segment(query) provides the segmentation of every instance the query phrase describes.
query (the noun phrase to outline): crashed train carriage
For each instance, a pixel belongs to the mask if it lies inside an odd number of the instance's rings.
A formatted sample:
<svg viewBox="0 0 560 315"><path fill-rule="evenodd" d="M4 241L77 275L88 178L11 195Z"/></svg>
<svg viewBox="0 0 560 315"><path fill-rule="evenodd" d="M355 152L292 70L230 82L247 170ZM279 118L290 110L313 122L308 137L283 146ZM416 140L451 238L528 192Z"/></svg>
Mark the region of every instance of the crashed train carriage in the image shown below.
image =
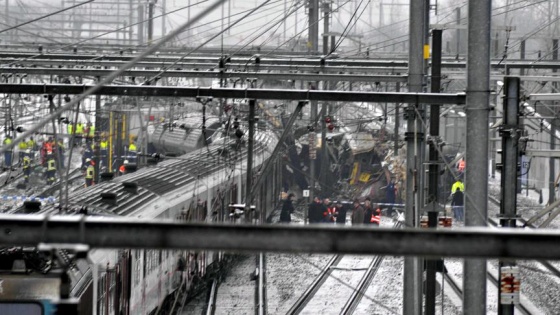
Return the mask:
<svg viewBox="0 0 560 315"><path fill-rule="evenodd" d="M227 205L243 201L246 188L247 144L234 135L219 137L217 132L211 144L188 154L162 161L157 164L97 185L78 190L69 197L68 207L76 213L84 212L86 206L88 215L117 216L145 219L170 219L180 222L234 222ZM155 310L180 287L189 288L194 281L203 277L218 264L222 255L216 252L194 252L186 250L90 250L86 261L78 260L70 265L70 269L67 273L70 279L70 297L79 299L81 314L149 314ZM279 162L275 162L268 173L254 200L256 208L269 211L273 208L281 189L281 168ZM272 132L256 131L253 154L253 174L261 170L279 140ZM47 277L48 273L35 272L25 275L25 279ZM58 207L45 206L37 213L58 213Z"/></svg>

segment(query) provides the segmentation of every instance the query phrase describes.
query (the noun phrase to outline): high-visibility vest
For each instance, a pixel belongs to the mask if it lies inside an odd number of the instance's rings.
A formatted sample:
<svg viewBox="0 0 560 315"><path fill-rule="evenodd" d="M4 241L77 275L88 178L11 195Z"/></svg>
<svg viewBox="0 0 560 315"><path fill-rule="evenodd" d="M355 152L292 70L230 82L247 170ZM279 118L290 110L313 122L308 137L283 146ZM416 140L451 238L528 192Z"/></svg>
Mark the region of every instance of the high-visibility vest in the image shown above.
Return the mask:
<svg viewBox="0 0 560 315"><path fill-rule="evenodd" d="M86 174L85 178L88 179L93 179L94 175L94 166L91 165L87 167Z"/></svg>
<svg viewBox="0 0 560 315"><path fill-rule="evenodd" d="M46 142L45 144L45 148L47 152L47 154L52 154L52 143L50 142Z"/></svg>
<svg viewBox="0 0 560 315"><path fill-rule="evenodd" d="M6 138L3 143L6 145L8 145L12 143L12 140L10 138Z"/></svg>
<svg viewBox="0 0 560 315"><path fill-rule="evenodd" d="M20 150L20 151L25 150L28 148L27 143L25 141L21 141L18 145L18 146Z"/></svg>
<svg viewBox="0 0 560 315"><path fill-rule="evenodd" d="M135 144L133 143L132 142L129 146L129 152L136 152L137 150L137 148Z"/></svg>
<svg viewBox="0 0 560 315"><path fill-rule="evenodd" d="M125 165L121 165L119 168L119 172L123 174L125 173Z"/></svg>
<svg viewBox="0 0 560 315"><path fill-rule="evenodd" d="M89 129L88 133L89 137L94 137L95 133L95 128L93 125L89 127Z"/></svg>
<svg viewBox="0 0 560 315"><path fill-rule="evenodd" d="M71 123L69 123L67 127L68 134L73 134L73 124Z"/></svg>
<svg viewBox="0 0 560 315"><path fill-rule="evenodd" d="M52 171L56 170L55 160L54 159L50 159L49 161L48 159L47 166L47 171Z"/></svg>
<svg viewBox="0 0 560 315"><path fill-rule="evenodd" d="M31 139L27 141L27 145L28 149L29 149L33 150L35 146L35 144L34 140L31 140Z"/></svg>
<svg viewBox="0 0 560 315"><path fill-rule="evenodd" d="M82 123L78 123L76 126L76 134L81 135L83 132L83 125Z"/></svg>
<svg viewBox="0 0 560 315"><path fill-rule="evenodd" d="M100 149L107 149L108 145L108 141L104 140L105 141L101 141L100 144Z"/></svg>
<svg viewBox="0 0 560 315"><path fill-rule="evenodd" d="M462 182L458 181L457 181L452 185L451 192L454 193L458 190L461 190L459 191L464 192L464 184Z"/></svg>
<svg viewBox="0 0 560 315"><path fill-rule="evenodd" d="M380 216L381 211L378 207L377 209L375 209L371 216L370 221L372 223L377 224L379 225L381 221L381 214Z"/></svg>
<svg viewBox="0 0 560 315"><path fill-rule="evenodd" d="M23 169L29 168L31 163L31 159L27 156L26 155L23 159Z"/></svg>

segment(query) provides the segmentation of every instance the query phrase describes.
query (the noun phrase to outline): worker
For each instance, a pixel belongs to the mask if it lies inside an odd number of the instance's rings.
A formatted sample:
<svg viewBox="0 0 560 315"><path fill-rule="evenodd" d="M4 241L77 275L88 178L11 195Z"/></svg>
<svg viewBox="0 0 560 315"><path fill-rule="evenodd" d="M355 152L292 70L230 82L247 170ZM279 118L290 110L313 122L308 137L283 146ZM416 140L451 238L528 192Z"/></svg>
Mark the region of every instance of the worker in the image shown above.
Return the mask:
<svg viewBox="0 0 560 315"><path fill-rule="evenodd" d="M59 163L60 168L63 169L65 168L64 161L65 157L64 154L65 148L64 143L62 139L58 139L56 146L57 146L57 155Z"/></svg>
<svg viewBox="0 0 560 315"><path fill-rule="evenodd" d="M73 122L70 121L68 124L67 128L67 132L70 136L71 135L74 133L74 126Z"/></svg>
<svg viewBox="0 0 560 315"><path fill-rule="evenodd" d="M5 167L11 167L12 163L12 153L13 153L12 149L11 149L4 151L4 163ZM4 147L11 145L12 141L12 139L10 135L7 135L3 142Z"/></svg>
<svg viewBox="0 0 560 315"><path fill-rule="evenodd" d="M81 145L82 143L83 145L83 139L82 139L84 131L84 126L81 122L77 122L76 126L75 127L75 131L76 137L79 137L74 141Z"/></svg>
<svg viewBox="0 0 560 315"><path fill-rule="evenodd" d="M452 185L451 192L453 195L457 190L461 190L459 191L464 192L464 185L461 178L457 178L456 182Z"/></svg>
<svg viewBox="0 0 560 315"><path fill-rule="evenodd" d="M28 148L25 153L26 153L24 157L23 158L22 166L24 175L24 182L27 184L29 181L29 177L31 173L31 163L32 161L30 156L31 152Z"/></svg>
<svg viewBox="0 0 560 315"><path fill-rule="evenodd" d="M322 222L329 223L334 223L334 211L335 213L334 207L333 207L329 198L324 198L323 203L323 213Z"/></svg>
<svg viewBox="0 0 560 315"><path fill-rule="evenodd" d="M90 159L87 159L86 161L88 165L86 169L85 178L85 187L88 187L93 185L94 183L94 175L95 171L94 166L94 161Z"/></svg>
<svg viewBox="0 0 560 315"><path fill-rule="evenodd" d="M27 147L30 152L28 155L29 155L32 160L34 156L34 152L36 151L36 142L35 142L33 137L29 137L31 138L27 141Z"/></svg>
<svg viewBox="0 0 560 315"><path fill-rule="evenodd" d="M89 138L93 139L95 134L95 126L90 123L92 122L88 122L87 125L87 134L88 138Z"/></svg>
<svg viewBox="0 0 560 315"><path fill-rule="evenodd" d="M49 154L47 157L47 170L46 174L47 178L47 184L50 185L54 183L56 179L56 162L53 155Z"/></svg>
<svg viewBox="0 0 560 315"><path fill-rule="evenodd" d="M362 225L364 222L364 218L365 214L364 209L360 204L360 201L357 199L355 199L353 204L354 204L353 212L351 217L352 221L352 225Z"/></svg>
<svg viewBox="0 0 560 315"><path fill-rule="evenodd" d="M466 167L466 163L464 159L465 158L461 158L461 159L458 164L457 167L458 172L462 173L464 172Z"/></svg>
<svg viewBox="0 0 560 315"><path fill-rule="evenodd" d="M28 149L27 140L23 139L25 140L19 142L18 144L19 154L19 161L21 162L26 153L27 149Z"/></svg>
<svg viewBox="0 0 560 315"><path fill-rule="evenodd" d="M340 197L338 201L337 199L336 205L334 209L334 213L336 225L337 224L345 225L346 221L346 214L347 210L346 209L343 205L341 199L340 201Z"/></svg>
<svg viewBox="0 0 560 315"><path fill-rule="evenodd" d="M93 152L90 146L86 146L84 149L82 157L82 165L81 167L84 171L87 167L87 160L90 159L90 161L93 157Z"/></svg>
<svg viewBox="0 0 560 315"><path fill-rule="evenodd" d="M107 167L108 165L108 143L107 139L102 139L100 142L100 146L101 164L102 166Z"/></svg>
<svg viewBox="0 0 560 315"><path fill-rule="evenodd" d="M134 141L131 141L128 148L128 159L130 163L136 163L137 151L137 147Z"/></svg>
<svg viewBox="0 0 560 315"><path fill-rule="evenodd" d="M124 162L119 168L119 172L122 176L123 175L126 173L126 165L130 164L128 160L124 160Z"/></svg>
<svg viewBox="0 0 560 315"><path fill-rule="evenodd" d="M311 224L313 223L317 223L321 222L322 214L322 204L321 199L317 196L315 196L313 202L309 205L308 212L308 217L309 221L307 221Z"/></svg>
<svg viewBox="0 0 560 315"><path fill-rule="evenodd" d="M370 224L371 224L378 227L380 225L381 219L381 211L380 207L376 204L374 205L373 205L371 214L370 219Z"/></svg>
<svg viewBox="0 0 560 315"><path fill-rule="evenodd" d="M453 211L454 216L457 221L463 221L464 219L464 197L463 190L459 189L456 189L454 193L452 195L452 199L451 203Z"/></svg>

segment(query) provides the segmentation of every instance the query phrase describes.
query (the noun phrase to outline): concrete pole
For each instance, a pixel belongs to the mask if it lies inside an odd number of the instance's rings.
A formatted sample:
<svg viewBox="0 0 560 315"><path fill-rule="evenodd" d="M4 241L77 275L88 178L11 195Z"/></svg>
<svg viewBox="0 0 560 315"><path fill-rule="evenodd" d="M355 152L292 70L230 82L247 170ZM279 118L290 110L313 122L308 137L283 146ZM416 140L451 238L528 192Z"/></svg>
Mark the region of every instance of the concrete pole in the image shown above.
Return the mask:
<svg viewBox="0 0 560 315"><path fill-rule="evenodd" d="M491 0L470 0L468 4L468 20L467 85L466 110L467 126L466 161L467 165L465 181L465 226L487 226L488 166L489 105L490 87L490 41L491 19ZM483 259L466 259L464 263L463 284L464 291L463 314L468 315L482 314L486 313L486 298L487 294L486 283L487 262Z"/></svg>
<svg viewBox="0 0 560 315"><path fill-rule="evenodd" d="M407 144L406 200L405 207L405 225L408 227L418 227L418 220L417 207L415 207L415 198L417 198L418 168L416 164L419 159L416 145L418 121L416 113L421 104L411 104L406 108L407 130L405 137ZM409 40L409 75L408 80L409 92L422 92L422 86L424 71L423 49L424 41L424 29L423 25L424 17L424 3L421 1L410 1ZM422 314L422 259L417 257L407 257L404 258L403 289L403 314L412 315L418 315Z"/></svg>

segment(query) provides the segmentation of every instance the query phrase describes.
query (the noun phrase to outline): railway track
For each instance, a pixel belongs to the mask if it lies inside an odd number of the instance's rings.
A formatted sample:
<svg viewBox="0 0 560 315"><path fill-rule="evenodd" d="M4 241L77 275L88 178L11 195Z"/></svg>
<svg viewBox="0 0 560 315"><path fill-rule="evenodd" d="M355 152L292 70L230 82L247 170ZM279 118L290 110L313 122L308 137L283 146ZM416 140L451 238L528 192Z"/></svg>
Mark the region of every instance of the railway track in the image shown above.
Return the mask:
<svg viewBox="0 0 560 315"><path fill-rule="evenodd" d="M294 315L299 314L304 310L306 306L313 298L326 281L331 275L336 266L341 262L345 255L333 255L330 259L321 271L321 272L307 289L292 306L286 314ZM341 309L340 314L353 314L363 297L365 292L370 285L378 271L385 256L374 256L368 266L364 274L361 278L357 286L353 290L349 298ZM396 221L392 228L399 228L403 224L399 221Z"/></svg>
<svg viewBox="0 0 560 315"><path fill-rule="evenodd" d="M443 274L444 280L455 293L462 301L463 291L459 283L453 278L446 273ZM531 306L526 305L525 301L520 301L520 303L515 306L516 309L519 314L529 315L534 314L538 314L538 311L534 310ZM560 271L551 264L545 261L539 261L540 265L541 264L553 274L558 277L560 277ZM497 289L501 283L495 273L488 271L487 274L487 280L491 282ZM499 224L494 219L488 218L488 222L493 226L497 227ZM500 204L498 200L490 196L489 195L489 200L496 205ZM523 219L517 219L523 222Z"/></svg>

